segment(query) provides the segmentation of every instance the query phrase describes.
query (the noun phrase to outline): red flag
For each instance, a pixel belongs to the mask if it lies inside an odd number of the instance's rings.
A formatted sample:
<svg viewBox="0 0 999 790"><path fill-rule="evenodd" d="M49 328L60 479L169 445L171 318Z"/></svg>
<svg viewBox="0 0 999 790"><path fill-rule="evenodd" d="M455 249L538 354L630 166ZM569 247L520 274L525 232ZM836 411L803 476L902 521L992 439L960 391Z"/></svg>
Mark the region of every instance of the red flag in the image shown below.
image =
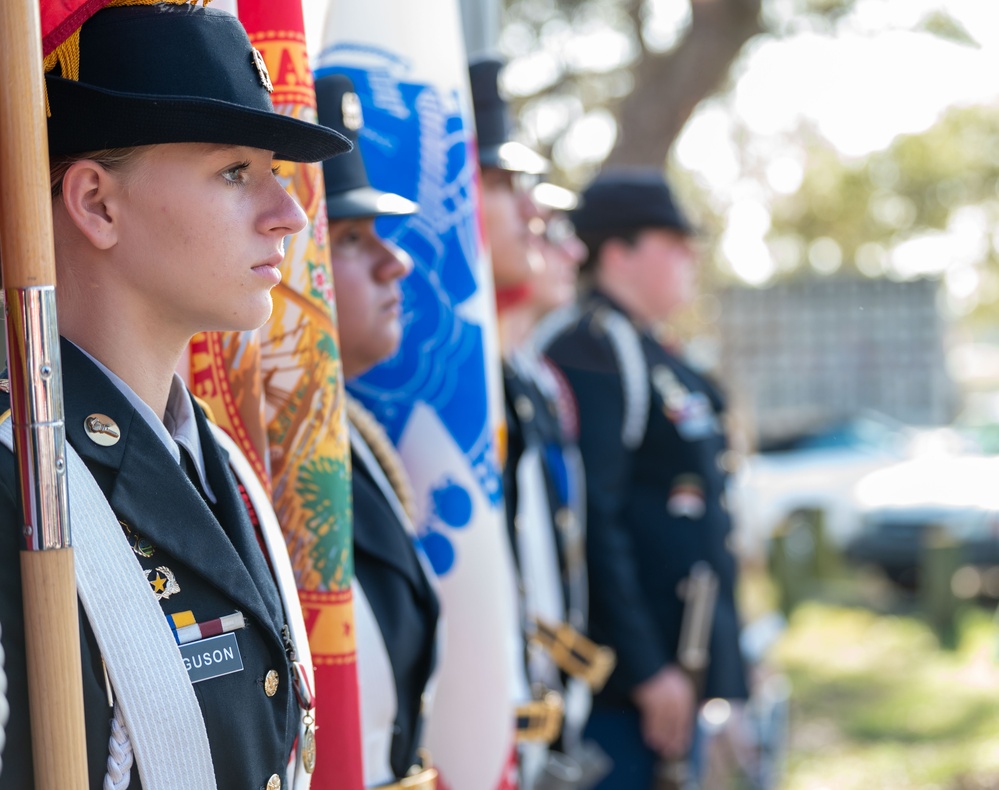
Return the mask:
<svg viewBox="0 0 999 790"><path fill-rule="evenodd" d="M40 0L41 25L43 42L43 55L47 56L53 50L83 24L91 16L110 0Z"/></svg>

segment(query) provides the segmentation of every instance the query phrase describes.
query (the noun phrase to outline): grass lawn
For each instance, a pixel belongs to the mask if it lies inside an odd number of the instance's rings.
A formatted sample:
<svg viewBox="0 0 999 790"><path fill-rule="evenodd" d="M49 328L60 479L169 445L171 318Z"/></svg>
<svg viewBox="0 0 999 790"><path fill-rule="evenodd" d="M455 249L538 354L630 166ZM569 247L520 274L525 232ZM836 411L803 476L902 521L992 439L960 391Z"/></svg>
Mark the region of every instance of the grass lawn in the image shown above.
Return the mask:
<svg viewBox="0 0 999 790"><path fill-rule="evenodd" d="M792 682L791 738L783 790L981 790L999 787L999 631L989 609L968 607L959 618L959 643L956 651L941 650L932 631L915 616L880 614L865 608L806 602L794 611L788 627L769 657Z"/></svg>

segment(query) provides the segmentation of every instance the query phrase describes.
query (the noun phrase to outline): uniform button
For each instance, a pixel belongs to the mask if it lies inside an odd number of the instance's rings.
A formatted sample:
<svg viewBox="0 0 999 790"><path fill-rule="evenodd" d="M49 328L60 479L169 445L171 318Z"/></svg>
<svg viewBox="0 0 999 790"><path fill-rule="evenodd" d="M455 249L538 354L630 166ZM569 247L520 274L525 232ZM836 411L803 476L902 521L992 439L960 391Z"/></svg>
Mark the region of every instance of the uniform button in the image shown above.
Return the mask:
<svg viewBox="0 0 999 790"><path fill-rule="evenodd" d="M523 422L528 422L532 420L534 415L534 407L530 399L526 395L521 395L515 398L514 407L517 414Z"/></svg>
<svg viewBox="0 0 999 790"><path fill-rule="evenodd" d="M264 682L264 688L265 694L269 697L273 697L277 692L279 684L279 676L276 670L271 669L266 675Z"/></svg>
<svg viewBox="0 0 999 790"><path fill-rule="evenodd" d="M280 776L277 774L273 774L268 780L266 786L266 790L279 790L282 786L282 782Z"/></svg>

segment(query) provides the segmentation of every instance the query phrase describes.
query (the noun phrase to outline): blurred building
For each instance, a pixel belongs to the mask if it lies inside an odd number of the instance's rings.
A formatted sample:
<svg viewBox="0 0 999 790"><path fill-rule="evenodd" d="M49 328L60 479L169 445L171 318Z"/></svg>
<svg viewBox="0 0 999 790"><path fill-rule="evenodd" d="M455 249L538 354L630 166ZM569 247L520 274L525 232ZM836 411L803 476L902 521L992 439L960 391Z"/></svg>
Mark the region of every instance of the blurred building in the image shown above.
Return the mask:
<svg viewBox="0 0 999 790"><path fill-rule="evenodd" d="M761 289L731 288L721 292L720 331L721 357L718 370L731 397L733 408L761 445L872 409L908 424L937 425L949 422L954 416L958 395L945 365L945 322L938 308L939 281L926 279L904 282L857 278L806 279Z"/></svg>

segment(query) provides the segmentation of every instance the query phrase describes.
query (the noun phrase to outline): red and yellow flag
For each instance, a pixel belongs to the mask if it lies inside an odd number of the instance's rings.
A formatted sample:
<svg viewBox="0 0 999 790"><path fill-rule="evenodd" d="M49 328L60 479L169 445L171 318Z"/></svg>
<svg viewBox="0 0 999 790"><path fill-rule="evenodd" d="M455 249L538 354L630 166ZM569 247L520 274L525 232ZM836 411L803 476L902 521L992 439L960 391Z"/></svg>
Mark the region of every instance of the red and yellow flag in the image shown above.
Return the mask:
<svg viewBox="0 0 999 790"><path fill-rule="evenodd" d="M281 163L280 177L310 217L308 229L288 238L281 283L273 290L274 310L269 322L257 332L200 335L191 344L191 388L213 408L216 418L242 448L270 492L287 541L303 607L316 674L317 720L317 760L312 786L321 790L361 790L363 783L359 708L351 585L353 571L349 441L334 303L322 170L319 164ZM312 122L316 119L313 79L307 56L301 0L238 0L238 15L256 48L263 54L274 87L273 102L279 112Z"/></svg>

